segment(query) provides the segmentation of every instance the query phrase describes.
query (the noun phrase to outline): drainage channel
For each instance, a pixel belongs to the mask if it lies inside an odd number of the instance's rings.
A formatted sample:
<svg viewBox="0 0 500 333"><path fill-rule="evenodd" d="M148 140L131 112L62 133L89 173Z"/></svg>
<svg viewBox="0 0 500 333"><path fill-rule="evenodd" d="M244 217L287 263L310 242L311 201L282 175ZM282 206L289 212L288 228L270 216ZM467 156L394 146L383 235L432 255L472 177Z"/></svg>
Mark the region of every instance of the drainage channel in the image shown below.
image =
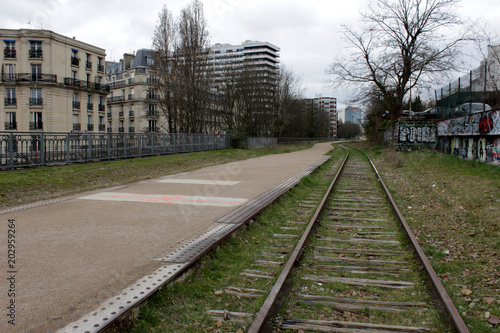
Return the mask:
<svg viewBox="0 0 500 333"><path fill-rule="evenodd" d="M359 152L350 149L347 156L305 231L248 331L252 333L276 331L283 332L447 332L469 332L428 262L373 164Z"/></svg>
<svg viewBox="0 0 500 333"><path fill-rule="evenodd" d="M104 330L120 320L131 315L133 311L143 303L165 284L180 276L200 258L216 247L256 216L263 210L300 182L303 177L312 173L329 160L331 156L325 156L271 189L235 209L226 215L219 218L214 221L211 229L180 247L164 258L157 258L156 260L165 264L155 272L138 280L119 294L101 303L99 307L76 321L57 331L57 333L96 333Z"/></svg>

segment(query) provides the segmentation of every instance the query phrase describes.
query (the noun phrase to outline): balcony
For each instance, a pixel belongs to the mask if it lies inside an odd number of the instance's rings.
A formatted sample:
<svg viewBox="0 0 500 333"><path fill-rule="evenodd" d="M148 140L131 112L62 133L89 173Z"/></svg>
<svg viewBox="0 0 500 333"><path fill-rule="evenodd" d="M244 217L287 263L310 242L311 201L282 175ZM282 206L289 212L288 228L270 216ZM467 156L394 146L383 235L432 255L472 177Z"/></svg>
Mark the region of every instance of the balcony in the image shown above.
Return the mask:
<svg viewBox="0 0 500 333"><path fill-rule="evenodd" d="M129 133L134 133L135 131L135 127L129 127Z"/></svg>
<svg viewBox="0 0 500 333"><path fill-rule="evenodd" d="M43 130L43 123L41 122L30 122L29 127L30 130Z"/></svg>
<svg viewBox="0 0 500 333"><path fill-rule="evenodd" d="M116 88L120 87L125 86L125 81L119 81L118 82L114 82L107 84L111 87L109 88Z"/></svg>
<svg viewBox="0 0 500 333"><path fill-rule="evenodd" d="M148 84L156 84L158 83L158 79L154 78L148 78L147 81Z"/></svg>
<svg viewBox="0 0 500 333"><path fill-rule="evenodd" d="M92 70L92 62L88 61L86 61L85 68L88 70Z"/></svg>
<svg viewBox="0 0 500 333"><path fill-rule="evenodd" d="M99 125L99 131L105 131L106 130L106 126L104 125Z"/></svg>
<svg viewBox="0 0 500 333"><path fill-rule="evenodd" d="M87 130L89 131L93 131L94 129L94 125L92 124L87 124Z"/></svg>
<svg viewBox="0 0 500 333"><path fill-rule="evenodd" d="M110 112L107 113L107 118L112 118L112 113Z"/></svg>
<svg viewBox="0 0 500 333"><path fill-rule="evenodd" d="M17 122L5 122L5 130L17 130Z"/></svg>
<svg viewBox="0 0 500 333"><path fill-rule="evenodd" d="M93 111L94 109L94 104L92 103L87 103L87 110L89 111Z"/></svg>
<svg viewBox="0 0 500 333"><path fill-rule="evenodd" d="M16 50L14 49L9 49L5 48L4 51L4 59L15 59L16 57Z"/></svg>
<svg viewBox="0 0 500 333"><path fill-rule="evenodd" d="M39 107L43 106L43 98L29 98L29 106L39 106Z"/></svg>
<svg viewBox="0 0 500 333"><path fill-rule="evenodd" d="M73 123L73 130L76 131L80 131L81 129L81 124L79 123Z"/></svg>
<svg viewBox="0 0 500 333"><path fill-rule="evenodd" d="M156 111L148 111L146 115L148 117L159 117L159 113Z"/></svg>
<svg viewBox="0 0 500 333"><path fill-rule="evenodd" d="M104 85L97 83L93 83L88 81L84 81L72 78L67 77L65 78L64 79L64 85L65 85L82 89L85 89L97 91L103 93L109 93L110 89L108 85Z"/></svg>
<svg viewBox="0 0 500 333"><path fill-rule="evenodd" d="M129 113L129 118L131 118L135 117L134 111L132 110L130 110Z"/></svg>
<svg viewBox="0 0 500 333"><path fill-rule="evenodd" d="M98 107L98 111L103 112L105 111L105 105L103 104L99 104Z"/></svg>
<svg viewBox="0 0 500 333"><path fill-rule="evenodd" d="M17 98L5 98L4 101L4 106L17 106Z"/></svg>
<svg viewBox="0 0 500 333"><path fill-rule="evenodd" d="M97 71L102 72L104 72L104 65L100 64L98 64L97 67Z"/></svg>
<svg viewBox="0 0 500 333"><path fill-rule="evenodd" d="M77 109L79 110L81 106L81 103L78 101L73 101L72 106L73 104L73 109Z"/></svg>
<svg viewBox="0 0 500 333"><path fill-rule="evenodd" d="M80 59L76 57L73 57L72 55L71 60L71 65L74 66L79 67L79 65Z"/></svg>
<svg viewBox="0 0 500 333"><path fill-rule="evenodd" d="M122 118L124 117L124 112L122 111L119 112L119 117Z"/></svg>
<svg viewBox="0 0 500 333"><path fill-rule="evenodd" d="M111 97L107 99L108 103L121 102L125 101L125 96L117 96L115 97Z"/></svg>
<svg viewBox="0 0 500 333"><path fill-rule="evenodd" d="M42 59L42 49L36 49L32 50L29 50L29 58L32 59Z"/></svg>
<svg viewBox="0 0 500 333"><path fill-rule="evenodd" d="M18 83L29 82L53 83L57 83L57 76L53 74L30 73L21 73L17 74L7 73L3 73L2 76L2 81L7 82L14 82Z"/></svg>

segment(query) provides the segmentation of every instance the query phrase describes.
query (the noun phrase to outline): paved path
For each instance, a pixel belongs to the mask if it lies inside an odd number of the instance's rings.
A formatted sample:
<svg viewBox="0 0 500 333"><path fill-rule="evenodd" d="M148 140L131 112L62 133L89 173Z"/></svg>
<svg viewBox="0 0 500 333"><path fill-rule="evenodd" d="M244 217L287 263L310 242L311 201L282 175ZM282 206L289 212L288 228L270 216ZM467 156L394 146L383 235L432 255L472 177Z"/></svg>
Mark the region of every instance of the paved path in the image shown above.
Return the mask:
<svg viewBox="0 0 500 333"><path fill-rule="evenodd" d="M214 220L253 198L265 192L320 159L332 148L328 142L303 151L262 157L203 169L130 185L122 188L78 196L70 200L0 215L0 240L3 254L1 264L2 277L0 284L0 332L53 332L78 319L96 308L104 300L117 294L138 279L157 270L163 264L152 259L166 256L183 244L206 231ZM9 219L15 219L16 253L15 274L7 274L7 232ZM7 295L11 285L15 288L15 326L8 324L9 302L14 298ZM15 275L15 280L6 280L11 275Z"/></svg>

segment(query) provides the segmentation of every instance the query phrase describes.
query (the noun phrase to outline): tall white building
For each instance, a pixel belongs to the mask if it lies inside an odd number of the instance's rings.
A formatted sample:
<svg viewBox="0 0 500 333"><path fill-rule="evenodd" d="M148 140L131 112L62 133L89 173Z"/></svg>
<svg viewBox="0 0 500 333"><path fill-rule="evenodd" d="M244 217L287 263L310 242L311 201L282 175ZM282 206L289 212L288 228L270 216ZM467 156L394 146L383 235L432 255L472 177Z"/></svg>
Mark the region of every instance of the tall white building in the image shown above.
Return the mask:
<svg viewBox="0 0 500 333"><path fill-rule="evenodd" d="M337 103L336 98L332 97L326 97L318 96L315 98L306 100L308 110L313 107L316 112L316 114L321 115L321 114L326 115L328 130L328 137L331 139L336 139L337 137L338 116L337 113Z"/></svg>
<svg viewBox="0 0 500 333"><path fill-rule="evenodd" d="M251 41L247 40L240 45L222 44L216 44L212 46L209 58L209 65L215 75L216 84L222 84L226 81L228 76L235 70L238 72L244 69L256 71L264 76L276 74L279 69L280 48L268 42Z"/></svg>

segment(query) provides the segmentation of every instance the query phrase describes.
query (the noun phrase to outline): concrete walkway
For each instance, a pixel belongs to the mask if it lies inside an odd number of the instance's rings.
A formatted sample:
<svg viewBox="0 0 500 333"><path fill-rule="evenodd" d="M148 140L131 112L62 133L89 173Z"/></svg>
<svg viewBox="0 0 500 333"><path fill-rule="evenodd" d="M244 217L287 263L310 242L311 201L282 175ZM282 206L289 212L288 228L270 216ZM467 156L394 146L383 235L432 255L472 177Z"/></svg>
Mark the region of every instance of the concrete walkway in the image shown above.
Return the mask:
<svg viewBox="0 0 500 333"><path fill-rule="evenodd" d="M0 332L54 332L97 308L102 301L118 294L136 280L157 270L163 264L153 259L167 256L179 247L207 230L214 220L268 190L322 158L331 148L331 143L321 143L307 150L285 154L267 156L203 169L139 183L120 188L78 196L72 199L1 215L0 238L4 255L1 266L3 274L0 285L1 313ZM8 220L15 220L16 259L14 269L7 267L7 250ZM15 300L15 326L8 323L9 307L11 300ZM8 289L15 287L15 297L8 296ZM15 280L6 280L13 275Z"/></svg>

